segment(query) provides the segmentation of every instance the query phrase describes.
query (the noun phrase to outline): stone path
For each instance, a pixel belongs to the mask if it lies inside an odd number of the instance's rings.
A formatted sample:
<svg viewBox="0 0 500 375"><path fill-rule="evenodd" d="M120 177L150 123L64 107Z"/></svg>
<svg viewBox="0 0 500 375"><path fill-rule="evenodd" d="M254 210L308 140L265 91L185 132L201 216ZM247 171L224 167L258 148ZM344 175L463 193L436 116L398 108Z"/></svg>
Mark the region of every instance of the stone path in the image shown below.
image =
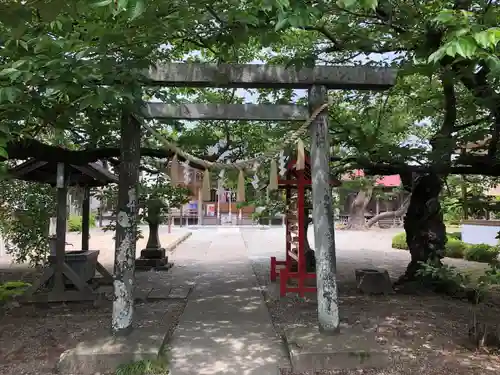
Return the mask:
<svg viewBox="0 0 500 375"><path fill-rule="evenodd" d="M171 360L170 365L172 375L203 375L222 374L257 375L278 374L278 366L286 366L288 362L283 344L276 334L248 258L242 236L238 228L223 228L216 230L195 230L190 239L178 247L174 255L175 267L171 270L173 278L188 284L195 284L184 312L169 344Z"/></svg>

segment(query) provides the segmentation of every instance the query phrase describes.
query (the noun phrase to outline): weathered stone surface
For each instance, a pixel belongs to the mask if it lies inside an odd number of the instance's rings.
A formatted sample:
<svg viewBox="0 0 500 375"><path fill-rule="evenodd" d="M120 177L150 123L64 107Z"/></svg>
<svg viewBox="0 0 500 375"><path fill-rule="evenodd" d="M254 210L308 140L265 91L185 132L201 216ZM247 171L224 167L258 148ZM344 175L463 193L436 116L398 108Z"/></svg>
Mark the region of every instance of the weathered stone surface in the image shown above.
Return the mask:
<svg viewBox="0 0 500 375"><path fill-rule="evenodd" d="M146 249L141 250L141 258L154 259L161 259L165 258L165 248L153 249L146 248Z"/></svg>
<svg viewBox="0 0 500 375"><path fill-rule="evenodd" d="M147 298L149 300L164 300L169 298L169 293L170 295L171 288L167 287L158 288L154 287L148 295Z"/></svg>
<svg viewBox="0 0 500 375"><path fill-rule="evenodd" d="M135 264L135 269L138 270L150 270L154 268L160 268L165 267L168 263L168 257L167 257L160 259L156 259L142 258L143 257L136 259Z"/></svg>
<svg viewBox="0 0 500 375"><path fill-rule="evenodd" d="M136 286L136 287L133 294L134 296L134 301L143 301L147 300L150 293L151 293L152 289L151 287L141 288Z"/></svg>
<svg viewBox="0 0 500 375"><path fill-rule="evenodd" d="M328 124L329 119L328 111L323 110L312 123L310 127L311 146L310 157L312 188L312 218L313 222L315 258L314 266L317 280L318 322L322 330L332 332L337 330L339 323L338 290L336 279L336 255L332 197L330 181L330 146ZM309 89L308 96L309 109L313 110L329 100L326 86L314 86ZM311 255L309 254L308 262L312 264Z"/></svg>
<svg viewBox="0 0 500 375"><path fill-rule="evenodd" d="M192 234L192 232L187 232L181 236L172 243L167 246L166 247L166 251L171 252L173 252L176 248L178 246L183 242L189 238Z"/></svg>
<svg viewBox="0 0 500 375"><path fill-rule="evenodd" d="M367 269L356 269L355 274L356 280L358 284L358 290L365 294L390 294L394 293L391 281L387 270Z"/></svg>
<svg viewBox="0 0 500 375"><path fill-rule="evenodd" d="M306 89L313 85L323 85L330 89L384 90L394 86L396 75L395 69L363 66L318 66L314 68L303 68L299 69L295 67L286 68L282 66L250 64L245 65L239 64L168 63L163 63L149 69L146 75L150 84L166 86L189 87L230 87L253 88L301 88Z"/></svg>
<svg viewBox="0 0 500 375"><path fill-rule="evenodd" d="M187 298L193 287L189 286L176 286L171 289L168 297L171 298L178 298L183 299Z"/></svg>
<svg viewBox="0 0 500 375"><path fill-rule="evenodd" d="M296 120L305 121L309 116L308 110L306 106L288 105L258 104L188 104L176 105L161 103L147 103L143 111L144 118L161 119L211 120L239 120L284 121Z"/></svg>
<svg viewBox="0 0 500 375"><path fill-rule="evenodd" d="M297 372L331 370L343 370L373 368L382 368L387 366L389 360L388 353L376 341L375 333L365 331L360 328L341 326L340 332L335 335L326 335L320 334L317 328L305 327L286 329L285 333L293 371Z"/></svg>
<svg viewBox="0 0 500 375"><path fill-rule="evenodd" d="M94 375L96 373L108 373L112 372L121 364L144 359L153 359L157 357L164 339L164 332L153 333L149 330L145 332L139 329L135 329L130 335L117 337L111 336L105 338L92 341L83 342L78 344L76 348L65 351L60 357L57 367L60 374Z"/></svg>

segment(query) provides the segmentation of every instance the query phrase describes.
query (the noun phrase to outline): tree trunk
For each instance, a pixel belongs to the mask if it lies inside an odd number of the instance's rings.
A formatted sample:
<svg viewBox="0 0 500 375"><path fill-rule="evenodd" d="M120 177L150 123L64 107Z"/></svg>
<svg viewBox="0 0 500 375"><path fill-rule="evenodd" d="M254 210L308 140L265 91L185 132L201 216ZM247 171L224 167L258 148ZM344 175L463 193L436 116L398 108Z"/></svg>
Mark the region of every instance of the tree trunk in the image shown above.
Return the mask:
<svg viewBox="0 0 500 375"><path fill-rule="evenodd" d="M467 191L467 183L464 175L462 178L460 185L461 185L462 203L463 215L463 219L466 220L468 219L468 210Z"/></svg>
<svg viewBox="0 0 500 375"><path fill-rule="evenodd" d="M412 193L408 209L404 221L404 227L406 234L407 242L411 256L411 260L405 273L396 283L399 284L409 281L415 280L417 271L420 267L420 262L431 262L437 265L442 265L441 260L444 256L444 250L446 243L446 229L443 220L443 216L439 200L439 195L443 185L441 178L435 174L426 174L418 176L413 182Z"/></svg>
<svg viewBox="0 0 500 375"><path fill-rule="evenodd" d="M137 225L139 169L140 161L141 123L130 113L124 110L121 120L121 154L119 170L118 205L116 224L114 272L114 294L112 314L112 331L114 335L128 334L132 328L134 305L134 298L133 294L135 281L134 269L135 265Z"/></svg>
<svg viewBox="0 0 500 375"><path fill-rule="evenodd" d="M366 225L365 214L366 208L370 201L372 196L373 191L373 187L364 190L363 189L359 191L351 205L349 212L349 216L348 220L347 229L361 230L366 229Z"/></svg>
<svg viewBox="0 0 500 375"><path fill-rule="evenodd" d="M378 214L371 219L366 223L367 228L370 228L381 220L385 219L396 218L402 217L407 211L410 203L410 198L411 196L407 197L398 210L385 212Z"/></svg>

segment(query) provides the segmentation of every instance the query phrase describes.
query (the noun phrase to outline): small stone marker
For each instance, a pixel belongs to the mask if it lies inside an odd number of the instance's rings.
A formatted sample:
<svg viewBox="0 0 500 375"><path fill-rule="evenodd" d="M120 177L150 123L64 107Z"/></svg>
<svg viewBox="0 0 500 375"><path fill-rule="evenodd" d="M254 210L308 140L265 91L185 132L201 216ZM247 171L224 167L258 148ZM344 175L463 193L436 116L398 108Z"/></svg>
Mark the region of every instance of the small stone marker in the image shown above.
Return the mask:
<svg viewBox="0 0 500 375"><path fill-rule="evenodd" d="M358 290L365 294L383 294L385 295L394 293L388 272L387 270L367 269L356 269L355 274Z"/></svg>
<svg viewBox="0 0 500 375"><path fill-rule="evenodd" d="M171 288L167 287L163 288L153 288L146 298L149 300L161 300L168 299L170 294Z"/></svg>
<svg viewBox="0 0 500 375"><path fill-rule="evenodd" d="M147 300L150 293L151 293L152 289L151 287L145 288L138 288L137 286L134 290L133 294L134 296L134 300L139 301L143 301Z"/></svg>
<svg viewBox="0 0 500 375"><path fill-rule="evenodd" d="M387 366L389 362L388 352L377 343L374 332L364 330L360 327L345 326L341 324L340 332L334 335L322 335L316 327L301 327L285 329L285 334L287 341L293 372L312 372L326 370L344 370L374 368L382 368Z"/></svg>
<svg viewBox="0 0 500 375"><path fill-rule="evenodd" d="M177 286L171 288L168 298L176 298L183 299L187 298L192 288L191 286Z"/></svg>

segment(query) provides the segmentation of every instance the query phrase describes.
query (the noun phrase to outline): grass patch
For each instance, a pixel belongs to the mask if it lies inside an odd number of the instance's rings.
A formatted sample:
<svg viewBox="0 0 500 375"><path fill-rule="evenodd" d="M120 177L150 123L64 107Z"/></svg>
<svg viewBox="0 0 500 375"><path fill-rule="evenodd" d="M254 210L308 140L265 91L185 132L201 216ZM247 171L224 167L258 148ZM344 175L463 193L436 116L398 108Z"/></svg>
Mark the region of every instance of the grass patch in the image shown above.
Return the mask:
<svg viewBox="0 0 500 375"><path fill-rule="evenodd" d="M499 247L493 246L486 244L472 244L468 245L464 258L467 260L486 263L491 263L497 259L500 252Z"/></svg>
<svg viewBox="0 0 500 375"><path fill-rule="evenodd" d="M11 281L0 284L0 302L6 301L10 299L23 294L31 285L31 284L21 281Z"/></svg>
<svg viewBox="0 0 500 375"><path fill-rule="evenodd" d="M115 371L114 375L165 375L170 374L169 367L168 352L168 348L165 339L159 350L158 356L153 359L146 359L135 361L125 364L120 365Z"/></svg>
<svg viewBox="0 0 500 375"><path fill-rule="evenodd" d="M446 232L448 233L461 232L461 229L459 225L446 225Z"/></svg>
<svg viewBox="0 0 500 375"><path fill-rule="evenodd" d="M169 374L168 366L168 362L163 358L152 359L154 360L149 359L141 360L125 364L120 365L115 371L115 375L165 375Z"/></svg>
<svg viewBox="0 0 500 375"><path fill-rule="evenodd" d="M445 246L445 256L451 258L463 259L465 255L467 250L467 245L463 242L452 235L448 235L447 242ZM406 232L402 232L395 235L392 240L392 248L397 249L408 250L408 247L406 239Z"/></svg>

